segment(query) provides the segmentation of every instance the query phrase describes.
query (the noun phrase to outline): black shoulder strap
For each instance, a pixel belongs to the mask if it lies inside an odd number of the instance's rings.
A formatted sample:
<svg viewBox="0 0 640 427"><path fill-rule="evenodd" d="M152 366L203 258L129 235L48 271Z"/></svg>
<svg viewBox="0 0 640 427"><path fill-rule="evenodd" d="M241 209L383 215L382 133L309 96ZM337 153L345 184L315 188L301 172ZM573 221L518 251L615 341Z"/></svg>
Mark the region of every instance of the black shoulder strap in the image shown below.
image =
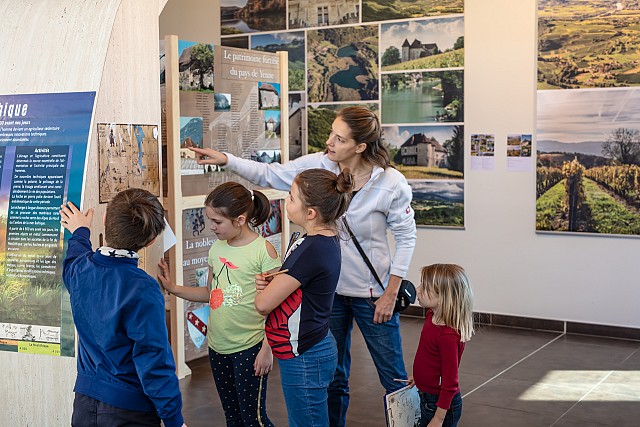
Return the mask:
<svg viewBox="0 0 640 427"><path fill-rule="evenodd" d="M350 228L346 220L346 217L343 217L343 221L346 228L358 251L371 272L378 283L384 292L385 289L377 273L373 267L369 259L363 250L353 232Z"/></svg>

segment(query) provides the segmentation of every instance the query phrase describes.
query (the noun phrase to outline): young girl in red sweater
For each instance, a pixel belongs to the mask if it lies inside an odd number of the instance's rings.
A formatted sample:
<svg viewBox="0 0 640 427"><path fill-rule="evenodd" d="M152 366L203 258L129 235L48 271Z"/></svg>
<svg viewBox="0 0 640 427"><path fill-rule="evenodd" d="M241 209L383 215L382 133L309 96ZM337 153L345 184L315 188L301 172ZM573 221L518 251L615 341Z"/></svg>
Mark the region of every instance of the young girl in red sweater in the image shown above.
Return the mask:
<svg viewBox="0 0 640 427"><path fill-rule="evenodd" d="M451 264L434 264L423 268L421 272L421 284L417 292L419 304L428 309L414 361L412 380L418 388L421 401L421 427L456 427L460 418L462 407L458 378L458 369L465 345L473 333L473 318L472 314L473 294L465 271L459 266Z"/></svg>

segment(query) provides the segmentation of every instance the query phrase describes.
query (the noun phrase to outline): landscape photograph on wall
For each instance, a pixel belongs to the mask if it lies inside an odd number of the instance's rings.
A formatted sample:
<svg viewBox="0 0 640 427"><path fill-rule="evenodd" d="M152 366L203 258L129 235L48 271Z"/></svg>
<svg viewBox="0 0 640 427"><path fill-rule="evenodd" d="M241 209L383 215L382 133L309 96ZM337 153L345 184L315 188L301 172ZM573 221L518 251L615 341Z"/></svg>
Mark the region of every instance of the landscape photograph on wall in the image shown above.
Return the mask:
<svg viewBox="0 0 640 427"><path fill-rule="evenodd" d="M362 21L366 22L392 20L410 18L416 18L434 15L445 15L463 13L464 9L464 0L362 0Z"/></svg>
<svg viewBox="0 0 640 427"><path fill-rule="evenodd" d="M438 125L436 126L387 126L383 127L384 141L394 165L407 179L464 179L464 127L460 125Z"/></svg>
<svg viewBox="0 0 640 427"><path fill-rule="evenodd" d="M251 49L261 51L274 53L278 51L288 51L288 63L289 91L305 91L305 36L304 32L284 32L282 33L251 35Z"/></svg>
<svg viewBox="0 0 640 427"><path fill-rule="evenodd" d="M224 35L255 32L260 31L277 31L286 29L286 0L221 0L220 5L221 29L221 34Z"/></svg>
<svg viewBox="0 0 640 427"><path fill-rule="evenodd" d="M538 0L538 89L614 87L623 87L640 85L640 34L638 30L640 23L640 6L638 1L584 0Z"/></svg>
<svg viewBox="0 0 640 427"><path fill-rule="evenodd" d="M371 26L356 26L311 30L307 32L307 65L308 69L307 88L310 102L378 100L378 26Z"/></svg>
<svg viewBox="0 0 640 427"><path fill-rule="evenodd" d="M383 123L393 124L400 123L450 122L464 122L464 110L463 105L464 89L463 80L464 70L451 71L417 72L382 74L382 89L381 98Z"/></svg>
<svg viewBox="0 0 640 427"><path fill-rule="evenodd" d="M461 15L457 17L437 18L381 24L380 48L381 52L381 71L388 71L451 68L464 66L464 19Z"/></svg>
<svg viewBox="0 0 640 427"><path fill-rule="evenodd" d="M409 180L413 195L411 205L414 210L415 214L416 225L452 227L464 227L464 181L441 181Z"/></svg>
<svg viewBox="0 0 640 427"><path fill-rule="evenodd" d="M538 91L538 102L536 212L536 228L540 231L553 231L576 232L622 235L640 235L640 89L632 88L615 89Z"/></svg>
<svg viewBox="0 0 640 427"><path fill-rule="evenodd" d="M360 16L359 12L360 4L360 0L288 0L288 19L289 29L328 26L351 24L356 24L360 22Z"/></svg>

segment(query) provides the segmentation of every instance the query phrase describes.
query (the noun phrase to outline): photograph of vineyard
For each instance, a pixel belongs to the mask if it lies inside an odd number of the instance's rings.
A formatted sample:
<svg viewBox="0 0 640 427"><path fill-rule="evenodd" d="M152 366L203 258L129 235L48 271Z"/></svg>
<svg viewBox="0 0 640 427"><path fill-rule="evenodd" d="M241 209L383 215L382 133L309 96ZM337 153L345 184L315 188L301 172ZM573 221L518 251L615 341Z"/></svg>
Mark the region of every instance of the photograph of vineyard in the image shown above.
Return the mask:
<svg viewBox="0 0 640 427"><path fill-rule="evenodd" d="M622 235L640 235L640 90L633 88L617 89L538 91L537 170L536 199L536 229L542 231L577 232Z"/></svg>
<svg viewBox="0 0 640 427"><path fill-rule="evenodd" d="M464 11L464 0L363 0L362 5L363 11L362 22L366 22L390 20L408 18L414 18L437 15L445 15L461 13Z"/></svg>
<svg viewBox="0 0 640 427"><path fill-rule="evenodd" d="M640 34L638 30L640 23L640 6L638 1L621 0L617 1L605 0L538 0L538 89L617 87L640 85Z"/></svg>

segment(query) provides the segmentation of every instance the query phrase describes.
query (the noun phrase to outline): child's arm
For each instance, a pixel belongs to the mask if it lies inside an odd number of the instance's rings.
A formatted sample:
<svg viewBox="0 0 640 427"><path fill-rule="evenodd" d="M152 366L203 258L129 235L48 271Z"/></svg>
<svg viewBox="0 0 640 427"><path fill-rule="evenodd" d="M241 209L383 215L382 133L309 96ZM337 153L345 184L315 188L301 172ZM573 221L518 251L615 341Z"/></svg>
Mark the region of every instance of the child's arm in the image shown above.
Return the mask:
<svg viewBox="0 0 640 427"><path fill-rule="evenodd" d="M264 290L256 295L254 303L257 311L262 315L267 315L277 307L292 293L301 286L300 282L288 274L284 273L274 277L272 281L266 286ZM265 280L264 275L256 275L256 284L264 284Z"/></svg>
<svg viewBox="0 0 640 427"><path fill-rule="evenodd" d="M266 337L263 340L261 349L257 355L254 362L255 376L262 376L268 374L272 370L273 364L273 355L270 346Z"/></svg>
<svg viewBox="0 0 640 427"><path fill-rule="evenodd" d="M447 410L437 407L436 411L434 416L427 426L428 427L438 427L442 426L447 412Z"/></svg>
<svg viewBox="0 0 640 427"><path fill-rule="evenodd" d="M209 302L209 287L185 286L174 285L170 278L169 268L163 257L158 265L162 272L158 275L158 279L162 287L170 293L176 296L190 301L199 302ZM208 284L210 285L212 279L211 272L209 274Z"/></svg>
<svg viewBox="0 0 640 427"><path fill-rule="evenodd" d="M63 261L63 281L66 287L68 282L69 267L75 259L84 254L93 251L90 240L90 232L89 227L91 223L93 215L93 209L90 209L84 214L77 209L70 201L68 204L62 206L59 212L61 216L61 225L66 229L73 233L72 237L69 240L66 255Z"/></svg>
<svg viewBox="0 0 640 427"><path fill-rule="evenodd" d="M439 396L436 413L434 417L428 426L433 427L441 426L454 396L458 389L459 383L458 365L459 357L459 345L460 337L453 332L446 332L439 336L438 340L441 362L441 383Z"/></svg>

